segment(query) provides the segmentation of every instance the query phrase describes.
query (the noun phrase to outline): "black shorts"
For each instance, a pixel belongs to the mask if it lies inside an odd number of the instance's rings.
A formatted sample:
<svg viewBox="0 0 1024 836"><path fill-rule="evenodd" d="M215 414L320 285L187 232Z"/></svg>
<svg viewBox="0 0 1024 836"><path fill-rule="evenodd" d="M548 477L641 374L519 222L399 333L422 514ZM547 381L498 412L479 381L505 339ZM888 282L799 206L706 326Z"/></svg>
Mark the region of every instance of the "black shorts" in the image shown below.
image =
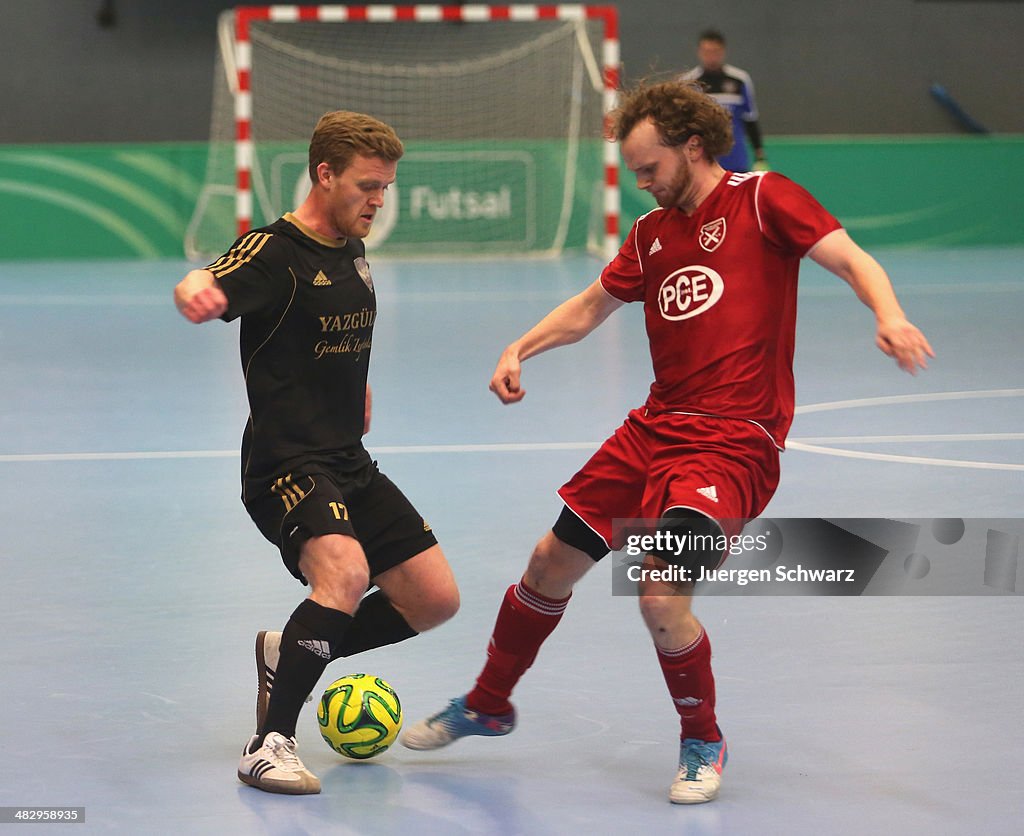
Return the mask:
<svg viewBox="0 0 1024 836"><path fill-rule="evenodd" d="M360 541L368 562L371 579L437 544L433 531L397 486L372 463L357 474L340 477L319 471L295 472L268 483L262 491L247 490L246 509L263 535L278 547L286 567L299 581L306 582L298 567L301 546L310 538L330 534L349 535Z"/></svg>

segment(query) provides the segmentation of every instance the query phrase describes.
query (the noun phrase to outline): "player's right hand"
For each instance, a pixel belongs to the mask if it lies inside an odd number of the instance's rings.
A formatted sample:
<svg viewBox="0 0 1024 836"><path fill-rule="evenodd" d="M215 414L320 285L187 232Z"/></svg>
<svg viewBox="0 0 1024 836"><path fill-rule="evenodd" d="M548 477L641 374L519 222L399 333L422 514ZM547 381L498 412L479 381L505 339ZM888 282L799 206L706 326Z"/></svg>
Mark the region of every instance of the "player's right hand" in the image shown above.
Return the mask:
<svg viewBox="0 0 1024 836"><path fill-rule="evenodd" d="M518 358L512 350L506 349L499 361L491 380L489 388L505 404L519 402L525 395L525 390L521 388L520 383L521 364Z"/></svg>
<svg viewBox="0 0 1024 836"><path fill-rule="evenodd" d="M211 272L204 270L196 270L191 272L175 287L174 298L176 306L185 318L194 323L203 323L222 316L228 308L228 297L215 282Z"/></svg>
<svg viewBox="0 0 1024 836"><path fill-rule="evenodd" d="M202 323L218 318L227 310L228 304L226 296L219 289L210 287L197 292L180 307L181 313L193 323Z"/></svg>

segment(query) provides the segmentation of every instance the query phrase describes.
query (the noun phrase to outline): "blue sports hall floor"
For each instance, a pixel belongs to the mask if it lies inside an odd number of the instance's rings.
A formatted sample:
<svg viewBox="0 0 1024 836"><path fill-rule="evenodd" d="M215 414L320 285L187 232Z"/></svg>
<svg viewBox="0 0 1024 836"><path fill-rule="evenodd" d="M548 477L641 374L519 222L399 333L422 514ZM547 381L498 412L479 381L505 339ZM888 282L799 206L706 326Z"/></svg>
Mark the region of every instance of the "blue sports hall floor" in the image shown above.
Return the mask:
<svg viewBox="0 0 1024 836"><path fill-rule="evenodd" d="M960 595L700 596L695 605L714 645L719 715L731 749L721 795L714 804L677 808L666 801L677 758L678 724L633 598L611 595L610 560L590 573L515 696L521 726L507 739L468 739L433 754L393 748L371 762L344 762L321 742L310 706L299 720L300 755L324 783L321 796L296 798L262 794L236 781L237 754L252 730L255 632L280 627L304 594L248 519L238 499L238 443L247 412L238 360L237 324L189 325L173 309L170 290L190 265L172 261L0 264L0 474L3 484L0 807L85 807L85 824L68 832L314 834L822 834L1017 834L1024 805L1024 575L1000 591L983 582L983 560ZM598 274L600 262L576 255L553 261L372 261L380 308L371 369L376 416L366 445L432 524L462 586L462 612L433 633L330 666L321 684L352 671L376 672L396 686L409 719L418 719L466 690L478 672L498 602L560 507L554 491L644 397L651 376L640 309L625 307L585 341L527 362L523 403L503 408L486 388L502 347ZM929 335L938 355L927 372L910 378L873 347L873 319L845 285L808 262L803 269L796 364L799 408L770 517L963 519L968 532L1024 514L1024 252L1012 250L903 251L879 251L911 319ZM913 550L940 565L944 546L923 527Z"/></svg>

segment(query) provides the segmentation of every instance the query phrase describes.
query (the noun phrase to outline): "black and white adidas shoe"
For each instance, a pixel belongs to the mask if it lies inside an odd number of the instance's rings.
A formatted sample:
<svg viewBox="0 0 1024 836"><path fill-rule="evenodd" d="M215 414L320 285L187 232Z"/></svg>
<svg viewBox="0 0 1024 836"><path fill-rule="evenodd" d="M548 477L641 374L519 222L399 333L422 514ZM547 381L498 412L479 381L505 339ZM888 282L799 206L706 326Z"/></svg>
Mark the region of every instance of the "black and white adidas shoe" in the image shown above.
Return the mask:
<svg viewBox="0 0 1024 836"><path fill-rule="evenodd" d="M262 730L265 721L274 679L280 656L280 645L282 633L271 631L261 631L257 634L255 646L256 662L258 681L258 689L256 703L256 731Z"/></svg>
<svg viewBox="0 0 1024 836"><path fill-rule="evenodd" d="M253 736L243 750L237 773L239 780L246 784L267 792L298 795L320 793L321 787L319 779L306 769L296 753L296 741L277 732L271 732L266 735L262 745L254 750L258 736Z"/></svg>
<svg viewBox="0 0 1024 836"><path fill-rule="evenodd" d="M258 680L258 687L256 703L256 728L258 732L263 729L267 713L275 676L280 657L280 648L282 633L278 631L261 631L257 634L255 646L256 664ZM305 702L309 703L312 699L312 695L308 695Z"/></svg>

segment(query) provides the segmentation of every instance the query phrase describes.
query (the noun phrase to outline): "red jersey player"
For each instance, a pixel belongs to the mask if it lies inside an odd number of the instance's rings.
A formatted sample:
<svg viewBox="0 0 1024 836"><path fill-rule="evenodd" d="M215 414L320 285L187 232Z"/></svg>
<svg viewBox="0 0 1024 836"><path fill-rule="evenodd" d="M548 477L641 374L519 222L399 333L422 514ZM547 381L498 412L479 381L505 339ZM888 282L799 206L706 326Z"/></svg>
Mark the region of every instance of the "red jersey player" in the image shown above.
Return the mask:
<svg viewBox="0 0 1024 836"><path fill-rule="evenodd" d="M762 512L779 482L779 455L794 414L793 358L799 261L805 255L846 281L876 316L876 344L909 373L925 367L932 350L922 333L906 319L884 270L808 192L779 174L731 174L714 162L732 143L729 115L695 85L678 81L642 86L624 95L612 118L613 134L638 187L653 194L659 207L637 220L619 253L590 287L558 307L502 353L490 386L504 404L521 400L520 362L544 351L581 340L625 302L643 302L655 376L648 398L559 492L566 506L553 527L539 542L519 583L509 588L499 610L484 668L472 690L437 714L408 728L402 740L411 749L434 749L465 735L502 735L515 726L511 692L562 615L576 582L617 543L614 519L659 520L659 531L715 535L688 541L713 542ZM682 725L679 766L668 796L673 803L701 803L717 797L728 750L716 720L710 641L691 609L692 583L662 580L666 573L643 573L639 582L640 608ZM695 578L697 569L715 568L725 556L721 551L695 549L683 554L655 550L645 558L645 568L680 566Z"/></svg>

